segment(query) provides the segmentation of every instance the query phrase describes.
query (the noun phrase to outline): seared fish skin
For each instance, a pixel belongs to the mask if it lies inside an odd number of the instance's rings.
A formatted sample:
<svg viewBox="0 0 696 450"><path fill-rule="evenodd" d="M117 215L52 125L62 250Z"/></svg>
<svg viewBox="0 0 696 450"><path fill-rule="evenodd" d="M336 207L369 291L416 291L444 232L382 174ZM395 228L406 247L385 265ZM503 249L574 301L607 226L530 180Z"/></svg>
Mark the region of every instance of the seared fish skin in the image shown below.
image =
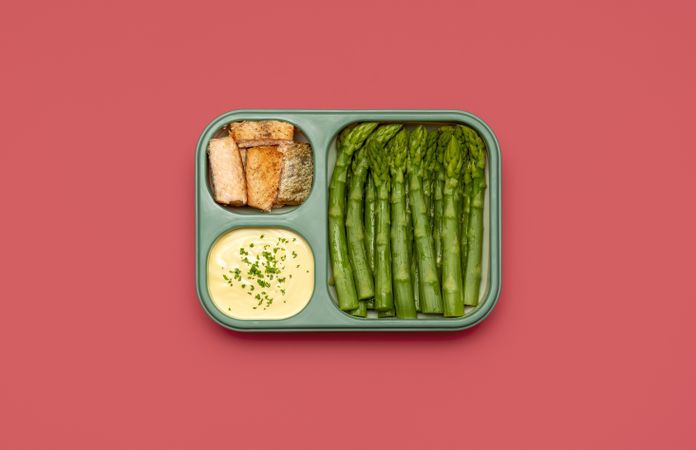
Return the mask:
<svg viewBox="0 0 696 450"><path fill-rule="evenodd" d="M274 147L254 147L247 150L246 165L247 201L249 206L265 211L270 211L277 196L280 182L281 172L283 165L283 154Z"/></svg>
<svg viewBox="0 0 696 450"><path fill-rule="evenodd" d="M229 125L229 131L230 135L235 141L240 148L245 148L259 146L279 145L285 143L292 143L294 136L294 126L287 122L272 120L263 120L261 121L248 121L234 122Z"/></svg>
<svg viewBox="0 0 696 450"><path fill-rule="evenodd" d="M313 177L313 163L311 146L306 143L281 144L278 148L284 157L278 193L273 206L298 205L304 202L308 196L312 187Z"/></svg>
<svg viewBox="0 0 696 450"><path fill-rule="evenodd" d="M237 206L242 206L246 204L247 200L247 192L245 174L239 149L232 138L228 137L216 139L211 139L209 143L208 153L214 197L215 201L222 204Z"/></svg>

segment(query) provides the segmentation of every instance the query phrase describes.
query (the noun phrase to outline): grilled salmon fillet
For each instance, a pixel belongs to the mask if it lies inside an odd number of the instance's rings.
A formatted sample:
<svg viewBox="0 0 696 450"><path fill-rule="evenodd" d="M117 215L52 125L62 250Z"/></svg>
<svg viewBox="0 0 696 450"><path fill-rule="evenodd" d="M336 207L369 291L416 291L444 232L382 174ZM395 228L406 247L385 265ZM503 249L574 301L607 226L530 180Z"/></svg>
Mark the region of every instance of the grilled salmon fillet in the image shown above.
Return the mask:
<svg viewBox="0 0 696 450"><path fill-rule="evenodd" d="M244 170L239 150L233 139L229 137L210 139L208 151L209 163L215 201L219 203L236 206L241 206L246 204L247 200L247 190Z"/></svg>
<svg viewBox="0 0 696 450"><path fill-rule="evenodd" d="M280 145L278 149L283 155L283 164L280 179L278 194L272 206L297 205L303 203L308 196L312 186L313 176L313 166L312 153L310 145L306 143L293 143Z"/></svg>
<svg viewBox="0 0 696 450"><path fill-rule="evenodd" d="M255 147L247 149L246 164L247 204L252 207L266 211L270 211L277 196L280 182L281 173L283 165L283 154L275 147L267 147Z"/></svg>
<svg viewBox="0 0 696 450"><path fill-rule="evenodd" d="M284 143L292 143L294 136L294 126L287 122L272 120L262 120L260 121L248 121L234 122L229 125L229 131L230 135L235 141L240 148L244 148L262 146L278 145Z"/></svg>
<svg viewBox="0 0 696 450"><path fill-rule="evenodd" d="M243 167L246 167L246 159L247 149L245 148L243 149L239 149Z"/></svg>

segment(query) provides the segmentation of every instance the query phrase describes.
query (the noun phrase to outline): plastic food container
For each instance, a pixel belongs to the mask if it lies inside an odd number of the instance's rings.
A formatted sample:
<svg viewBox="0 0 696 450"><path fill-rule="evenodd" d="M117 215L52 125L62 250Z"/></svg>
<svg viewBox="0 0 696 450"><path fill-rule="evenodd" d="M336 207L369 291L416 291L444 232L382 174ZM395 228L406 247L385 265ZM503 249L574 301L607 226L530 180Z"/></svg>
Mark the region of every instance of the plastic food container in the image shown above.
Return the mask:
<svg viewBox="0 0 696 450"><path fill-rule="evenodd" d="M484 320L497 303L501 288L501 174L500 149L494 133L481 119L469 113L453 110L239 110L226 113L213 120L204 130L197 144L195 168L196 256L196 288L202 307L213 320L224 327L240 331L431 331L462 330L473 326ZM335 140L339 132L348 124L365 121L394 122L435 126L447 123L463 123L475 129L484 140L487 148L487 186L484 213L484 239L482 266L482 282L479 306L468 308L465 316L454 318L427 316L413 320L390 318L358 318L340 310L336 303L335 292L329 284L330 270L327 229L328 185L336 158ZM207 283L207 264L209 253L215 241L231 230L245 227L286 228L302 236L311 247L315 259L314 288L310 301L300 312L289 318L277 320L241 320L230 317L218 309L211 299ZM309 141L313 149L314 167L314 181L310 195L302 205L277 209L267 214L247 207L238 208L222 206L214 201L208 174L207 148L210 139L226 134L225 126L235 120L283 120L296 125L296 139Z"/></svg>

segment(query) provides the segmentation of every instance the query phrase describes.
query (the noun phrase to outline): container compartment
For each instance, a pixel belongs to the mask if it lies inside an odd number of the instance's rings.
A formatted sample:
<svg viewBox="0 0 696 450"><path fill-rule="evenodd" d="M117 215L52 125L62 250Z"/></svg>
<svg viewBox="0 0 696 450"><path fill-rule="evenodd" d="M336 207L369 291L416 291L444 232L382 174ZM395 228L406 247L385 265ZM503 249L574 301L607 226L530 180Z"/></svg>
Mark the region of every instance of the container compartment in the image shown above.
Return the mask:
<svg viewBox="0 0 696 450"><path fill-rule="evenodd" d="M315 281L315 260L313 250L303 235L290 228L280 226L276 227L235 227L225 231L211 244L206 263L208 293L212 302L218 311L228 317L239 320L282 320L299 314L311 300ZM280 271L271 273L265 269L277 269ZM256 272L252 272L251 266L256 266Z"/></svg>
<svg viewBox="0 0 696 450"><path fill-rule="evenodd" d="M490 227L490 195L491 191L490 186L485 191L484 214L484 233L482 263L482 281L479 296L479 304L475 306L465 306L465 316L471 314L475 309L484 307L483 303L488 299L491 285L490 272L490 235L488 231ZM328 181L330 181L337 157L337 138L344 126L333 136L328 149L325 171L327 183L325 193L328 202ZM440 122L436 120L430 121L422 120L420 121L394 121L403 124L410 131L418 125L423 125L426 129L431 130L447 125L454 125L458 124L471 125L461 121L454 121ZM447 318L440 315L429 315L418 312L418 320L429 318L433 320L456 320L460 318ZM355 320L374 320L378 317L376 311L369 310L367 318L356 317L346 312L340 311ZM339 311L335 288L329 285L329 294L334 305ZM486 184L490 184L489 166L491 161L490 154L487 148ZM327 259L327 283L332 278L331 263ZM399 321L395 318L385 318L379 320ZM402 321L408 323L415 321L411 319ZM346 127L352 125L347 123ZM326 245L328 250L328 239ZM358 122L370 121L362 120Z"/></svg>
<svg viewBox="0 0 696 450"><path fill-rule="evenodd" d="M285 214L302 206L304 203L297 205L288 205L280 207L275 207L269 212L262 211L248 206L234 206L226 205L215 202L213 194L212 178L210 169L209 158L205 158L205 171L207 175L205 178L205 184L209 195L215 204L227 211L234 214L247 215L255 215L259 214L268 215L280 215ZM309 196L312 196L314 192L316 175L316 160L315 156L316 151L314 146L309 138L300 127L288 120L271 118L265 120L281 120L294 124L295 130L294 141L298 143L309 143L312 149L313 169L314 175L312 185ZM230 122L224 123L217 127L208 140L216 138L221 138L229 136L229 123L237 120L231 120ZM208 147L206 143L206 152Z"/></svg>

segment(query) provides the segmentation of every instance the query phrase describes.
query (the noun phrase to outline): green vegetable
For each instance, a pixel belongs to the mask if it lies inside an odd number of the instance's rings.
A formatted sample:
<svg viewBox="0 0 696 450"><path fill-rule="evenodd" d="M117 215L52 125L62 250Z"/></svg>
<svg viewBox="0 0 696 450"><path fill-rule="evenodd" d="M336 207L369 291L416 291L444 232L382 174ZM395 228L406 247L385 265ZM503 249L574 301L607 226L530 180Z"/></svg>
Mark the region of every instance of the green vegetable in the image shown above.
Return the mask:
<svg viewBox="0 0 696 450"><path fill-rule="evenodd" d="M376 219L376 189L371 174L368 172L365 190L364 219L364 228L366 255L371 272L374 277L375 245ZM375 305L374 297L366 301L367 309L374 309Z"/></svg>
<svg viewBox="0 0 696 450"><path fill-rule="evenodd" d="M383 311L378 311L378 318L385 318L394 317L396 314L394 308L392 307L393 308Z"/></svg>
<svg viewBox="0 0 696 450"><path fill-rule="evenodd" d="M417 317L411 282L409 244L410 238L408 230L404 172L408 155L408 132L403 128L388 144L386 150L391 176L391 241L394 302L397 318L412 319Z"/></svg>
<svg viewBox="0 0 696 450"><path fill-rule="evenodd" d="M442 280L443 237L442 239L443 227L444 201L445 169L444 160L445 151L452 135L452 127L441 127L438 131L438 142L436 150L436 157L434 160L434 170L435 168L434 179L433 199L434 204L433 225L433 235L435 258L436 267L438 272L439 279Z"/></svg>
<svg viewBox="0 0 696 450"><path fill-rule="evenodd" d="M460 251L460 246L458 236L459 220L457 215L456 200L456 192L458 188L460 172L463 162L463 155L457 139L451 133L448 142L443 159L443 165L445 176L445 181L443 191L443 213L442 236L443 247L442 270L443 312L446 317L455 317L464 315L464 309Z"/></svg>
<svg viewBox="0 0 696 450"><path fill-rule="evenodd" d="M364 227L366 254L370 271L374 274L375 250L376 214L376 188L371 174L368 174L365 190L364 223Z"/></svg>
<svg viewBox="0 0 696 450"><path fill-rule="evenodd" d="M408 179L405 179L404 186L406 209L406 223L407 241L409 260L409 270L413 297L416 311L420 311L420 297L419 276L418 272L417 261L415 257L414 238L412 218L409 197L409 188Z"/></svg>
<svg viewBox="0 0 696 450"><path fill-rule="evenodd" d="M420 287L420 277L418 267L416 251L415 247L409 252L410 258L410 273L412 288L412 295L414 300L414 304L417 312L421 312Z"/></svg>
<svg viewBox="0 0 696 450"><path fill-rule="evenodd" d="M481 280L481 266L483 243L483 212L486 186L485 173L486 155L485 144L478 134L472 129L465 127L464 132L470 156L469 163L469 168L471 180L470 211L467 231L468 249L465 279L464 304L474 306L478 305Z"/></svg>
<svg viewBox="0 0 696 450"><path fill-rule="evenodd" d="M362 300L359 302L359 306L355 310L351 311L351 315L364 318L367 317L367 301Z"/></svg>
<svg viewBox="0 0 696 450"><path fill-rule="evenodd" d="M433 221L433 178L437 170L437 147L439 132L435 130L427 133L426 142L426 149L422 157L422 185L428 217L429 232L432 233Z"/></svg>
<svg viewBox="0 0 696 450"><path fill-rule="evenodd" d="M443 313L443 306L439 280L435 262L435 257L428 210L426 206L424 190L421 183L425 172L423 158L426 151L426 130L420 125L412 132L409 144L409 160L408 167L409 195L413 225L413 232L415 239L415 252L418 268L420 299L420 310L424 313Z"/></svg>
<svg viewBox="0 0 696 450"><path fill-rule="evenodd" d="M390 209L389 205L390 179L388 171L388 160L384 152L384 147L387 141L393 137L403 126L399 124L382 125L371 135L366 144L367 153L373 180L376 188L376 221L375 244L375 267L374 272L375 280L375 310L380 311L386 311L392 309L394 305L392 286L392 269L390 243Z"/></svg>
<svg viewBox="0 0 696 450"><path fill-rule="evenodd" d="M353 153L360 148L372 131L377 127L377 123L362 123L354 127L345 129L340 135L337 142L337 158L329 187L328 227L330 256L333 274L339 306L342 310L349 311L356 309L359 305L353 277L353 272L349 260L346 239L346 232L344 223L345 205L345 194L347 170Z"/></svg>
<svg viewBox="0 0 696 450"><path fill-rule="evenodd" d="M463 176L461 182L463 184L462 195L462 208L460 214L461 255L462 265L462 271L465 272L467 264L468 246L468 226L471 207L471 171L469 162L467 159Z"/></svg>
<svg viewBox="0 0 696 450"><path fill-rule="evenodd" d="M464 185L463 192L463 197L462 209L459 214L461 218L461 223L460 227L461 231L461 244L462 274L462 282L464 287L464 291L466 291L466 269L468 265L469 251L469 225L471 214L471 199L472 189L471 178L472 162L468 158L465 164L464 174L462 181ZM466 306L466 298L464 303Z"/></svg>
<svg viewBox="0 0 696 450"><path fill-rule="evenodd" d="M352 267L357 293L359 299L367 299L374 296L373 276L367 260L364 238L362 211L364 192L364 184L369 164L365 153L365 149L361 148L354 155L352 167L352 176L350 180L346 216L346 229L349 257ZM365 310L364 305L360 307Z"/></svg>
<svg viewBox="0 0 696 450"><path fill-rule="evenodd" d="M460 195L460 199L458 205L458 213L460 220L459 232L460 240L460 249L461 269L463 278L465 273L467 264L468 244L467 231L470 212L471 194L471 172L468 157L467 130L474 131L464 125L458 125L455 129L454 133L459 142L461 148L467 156L463 163L460 179L459 191Z"/></svg>

